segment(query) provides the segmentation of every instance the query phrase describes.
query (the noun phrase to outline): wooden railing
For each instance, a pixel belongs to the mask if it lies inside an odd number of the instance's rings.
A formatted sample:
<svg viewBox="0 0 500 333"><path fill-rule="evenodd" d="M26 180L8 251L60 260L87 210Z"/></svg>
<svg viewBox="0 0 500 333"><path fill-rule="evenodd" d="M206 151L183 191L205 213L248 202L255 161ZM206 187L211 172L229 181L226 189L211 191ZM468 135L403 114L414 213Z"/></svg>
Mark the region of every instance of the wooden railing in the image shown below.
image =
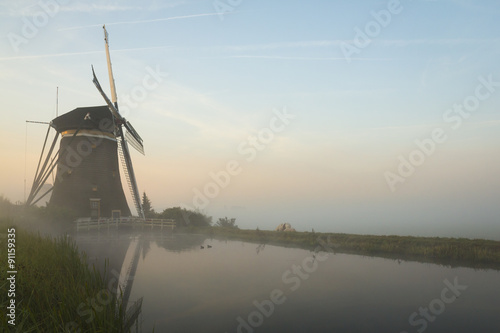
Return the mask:
<svg viewBox="0 0 500 333"><path fill-rule="evenodd" d="M171 219L144 219L136 218L130 217L132 218L106 219L79 219L75 221L77 231L80 230L85 230L106 228L115 227L125 226L140 227L149 227L152 229L156 227L162 230L165 228L169 228L172 230L175 228L176 224L175 220Z"/></svg>

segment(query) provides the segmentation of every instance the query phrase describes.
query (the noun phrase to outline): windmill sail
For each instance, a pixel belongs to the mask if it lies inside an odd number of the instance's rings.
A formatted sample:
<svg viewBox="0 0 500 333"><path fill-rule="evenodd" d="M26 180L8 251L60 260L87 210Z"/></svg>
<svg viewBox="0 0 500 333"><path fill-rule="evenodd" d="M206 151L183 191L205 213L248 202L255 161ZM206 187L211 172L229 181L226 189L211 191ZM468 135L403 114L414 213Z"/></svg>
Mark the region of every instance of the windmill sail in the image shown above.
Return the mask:
<svg viewBox="0 0 500 333"><path fill-rule="evenodd" d="M142 209L141 201L140 196L138 189L134 171L127 143L122 133L120 144L120 155L124 172L129 188L131 192L134 203L139 216L144 218L144 213Z"/></svg>
<svg viewBox="0 0 500 333"><path fill-rule="evenodd" d="M110 111L116 119L117 118L121 118L121 116L118 112L118 110L115 105L111 102L103 90L95 74L95 72L93 67L92 65L93 78L93 82L96 87L106 102Z"/></svg>
<svg viewBox="0 0 500 333"><path fill-rule="evenodd" d="M103 25L105 43L106 57L107 55L108 72L109 78L111 91L111 95L112 101L115 105L117 108L117 101L116 90L113 73L112 72L112 68L110 56L108 38L108 34L106 30L105 25Z"/></svg>
<svg viewBox="0 0 500 333"><path fill-rule="evenodd" d="M119 149L123 168L131 194L139 216L144 218L139 192L127 143L126 136L133 147L143 154L144 154L142 139L129 122L119 114L115 87L109 51L108 36L105 26L103 26L105 38L105 43L108 67L108 72L110 79L111 92L112 96L112 100L109 99L103 90L97 78L93 67L92 66L93 77L93 81L96 87L106 102L110 111L113 116L114 122L116 127L115 130L116 137L119 138ZM126 135L123 126L127 130Z"/></svg>
<svg viewBox="0 0 500 333"><path fill-rule="evenodd" d="M129 131L126 131L125 136L126 141L134 148L139 152L144 155L144 149L141 141L140 143Z"/></svg>
<svg viewBox="0 0 500 333"><path fill-rule="evenodd" d="M120 115L116 106L117 103L113 104L111 100L107 96L103 90L97 78L93 67L92 66L93 78L93 82L100 93L106 102L111 112L115 118L120 123L124 125L127 130L126 138L129 143L139 152L144 155L143 140L130 123L124 118Z"/></svg>

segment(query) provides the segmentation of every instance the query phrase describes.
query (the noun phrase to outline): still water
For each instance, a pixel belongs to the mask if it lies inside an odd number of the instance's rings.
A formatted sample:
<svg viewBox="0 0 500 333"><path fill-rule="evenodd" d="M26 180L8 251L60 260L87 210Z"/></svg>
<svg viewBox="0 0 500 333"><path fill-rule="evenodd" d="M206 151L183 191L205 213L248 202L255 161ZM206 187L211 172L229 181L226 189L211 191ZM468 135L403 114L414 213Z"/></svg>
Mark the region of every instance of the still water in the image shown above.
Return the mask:
<svg viewBox="0 0 500 333"><path fill-rule="evenodd" d="M231 332L410 332L500 332L500 272L493 270L478 270L343 254L320 251L316 253L306 250L237 241L211 239L204 235L143 233L114 235L80 235L76 237L79 247L88 253L90 261L102 266L103 257L108 257L111 268L122 271L134 257L132 249L140 248L130 296L130 302L143 297L143 303L139 329L143 332Z"/></svg>

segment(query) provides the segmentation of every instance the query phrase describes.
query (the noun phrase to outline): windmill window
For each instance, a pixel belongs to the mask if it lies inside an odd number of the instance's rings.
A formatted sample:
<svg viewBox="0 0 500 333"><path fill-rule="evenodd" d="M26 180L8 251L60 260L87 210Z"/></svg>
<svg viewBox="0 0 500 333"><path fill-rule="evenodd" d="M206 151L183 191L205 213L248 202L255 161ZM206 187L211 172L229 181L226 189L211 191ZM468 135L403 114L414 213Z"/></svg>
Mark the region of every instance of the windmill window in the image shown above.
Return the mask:
<svg viewBox="0 0 500 333"><path fill-rule="evenodd" d="M99 202L97 201L91 201L91 209L98 209L99 207Z"/></svg>

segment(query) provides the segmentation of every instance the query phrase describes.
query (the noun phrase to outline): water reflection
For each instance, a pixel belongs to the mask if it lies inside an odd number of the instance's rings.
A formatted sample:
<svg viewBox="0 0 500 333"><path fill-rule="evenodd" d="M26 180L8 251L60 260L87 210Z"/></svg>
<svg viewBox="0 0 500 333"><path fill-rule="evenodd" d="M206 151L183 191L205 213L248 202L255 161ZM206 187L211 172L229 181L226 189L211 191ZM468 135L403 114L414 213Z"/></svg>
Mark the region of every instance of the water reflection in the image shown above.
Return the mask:
<svg viewBox="0 0 500 333"><path fill-rule="evenodd" d="M265 249L266 244L264 243L260 244L259 244L256 249L256 253L258 254Z"/></svg>
<svg viewBox="0 0 500 333"><path fill-rule="evenodd" d="M497 316L500 309L499 271L477 270L342 254L337 254L236 241L210 239L202 235L144 233L140 235L142 249L131 292L131 300L144 297L141 322L143 332L192 332L419 332L499 332L500 326ZM115 236L106 242L101 239L87 246L96 256L98 262L106 254L112 255L115 266L123 264L130 241L138 235ZM449 291L442 293L448 283L455 284L455 278L459 286L467 286L453 302L448 302L454 295Z"/></svg>
<svg viewBox="0 0 500 333"><path fill-rule="evenodd" d="M208 236L202 235L193 235L173 234L169 232L157 232L156 230L135 232L137 231L118 231L115 229L92 231L81 231L72 235L80 250L85 253L90 266L95 266L102 274L106 264L108 268L108 273L112 270L121 271L127 253L134 241L140 239L141 253L142 259L145 259L150 250L152 241L158 246L172 252L193 251L203 243Z"/></svg>

